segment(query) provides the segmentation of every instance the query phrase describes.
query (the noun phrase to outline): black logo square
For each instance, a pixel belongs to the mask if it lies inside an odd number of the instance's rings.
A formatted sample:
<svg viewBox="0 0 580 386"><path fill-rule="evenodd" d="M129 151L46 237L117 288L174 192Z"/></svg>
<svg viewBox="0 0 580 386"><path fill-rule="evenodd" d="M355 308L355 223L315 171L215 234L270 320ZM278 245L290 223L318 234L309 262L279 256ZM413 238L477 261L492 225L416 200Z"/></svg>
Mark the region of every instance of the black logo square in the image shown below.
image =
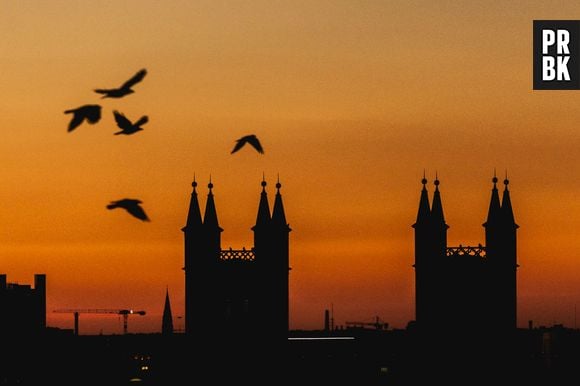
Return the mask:
<svg viewBox="0 0 580 386"><path fill-rule="evenodd" d="M533 89L538 90L580 90L580 63L579 59L580 53L580 20L533 20Z"/></svg>

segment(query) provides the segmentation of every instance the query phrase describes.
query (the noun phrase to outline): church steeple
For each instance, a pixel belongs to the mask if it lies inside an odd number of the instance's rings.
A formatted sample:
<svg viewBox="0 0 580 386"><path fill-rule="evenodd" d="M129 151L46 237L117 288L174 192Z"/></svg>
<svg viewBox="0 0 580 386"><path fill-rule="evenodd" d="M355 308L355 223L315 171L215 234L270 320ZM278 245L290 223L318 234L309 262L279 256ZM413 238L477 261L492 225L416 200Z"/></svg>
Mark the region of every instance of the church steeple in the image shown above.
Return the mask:
<svg viewBox="0 0 580 386"><path fill-rule="evenodd" d="M431 219L432 223L436 228L436 226L445 225L445 221L444 216L442 205L441 198L438 186L439 186L440 182L436 174L436 179L434 180L435 190L433 198L433 201L431 213Z"/></svg>
<svg viewBox="0 0 580 386"><path fill-rule="evenodd" d="M208 193L204 215L204 220L203 224L206 248L207 248L207 256L214 262L218 261L221 248L221 232L224 230L219 226L217 213L212 190L214 185L212 184L210 176L210 181L208 185L209 192Z"/></svg>
<svg viewBox="0 0 580 386"><path fill-rule="evenodd" d="M260 198L257 216L256 221L256 227L264 227L269 225L271 220L270 210L267 195L265 188L267 184L263 177L262 183L261 181L262 190Z"/></svg>
<svg viewBox="0 0 580 386"><path fill-rule="evenodd" d="M497 185L498 179L495 172L494 170L494 176L492 180L493 184L492 193L488 213L487 220L484 226L486 227L497 224L497 222L500 220L501 212L499 196Z"/></svg>
<svg viewBox="0 0 580 386"><path fill-rule="evenodd" d="M191 196L188 215L185 227L181 230L194 229L200 227L202 224L201 213L196 189L197 183L194 176L194 180L192 183L193 190Z"/></svg>
<svg viewBox="0 0 580 386"><path fill-rule="evenodd" d="M260 264L267 264L271 263L268 258L271 252L272 237L271 226L271 216L267 194L265 189L267 185L264 176L261 185L262 189L256 219L256 224L251 228L254 233L254 250L256 257L256 261Z"/></svg>
<svg viewBox="0 0 580 386"><path fill-rule="evenodd" d="M276 185L277 191L273 208L272 219L272 225L275 227L289 228L287 223L282 199L280 192L281 185L278 178L278 181Z"/></svg>
<svg viewBox="0 0 580 386"><path fill-rule="evenodd" d="M210 176L210 181L208 185L209 190L204 215L204 219L203 223L205 227L210 229L215 228L219 228L217 213L215 205L214 198L212 190L213 188L213 184Z"/></svg>
<svg viewBox="0 0 580 386"><path fill-rule="evenodd" d="M430 223L431 235L433 242L433 250L434 256L441 258L445 257L447 245L447 230L449 227L445 221L441 197L439 189L440 182L436 174L436 177L434 181L435 189L431 211Z"/></svg>
<svg viewBox="0 0 580 386"><path fill-rule="evenodd" d="M169 296L168 289L166 289L166 294L163 314L162 323L162 334L165 335L169 335L173 334L174 330L173 325L173 321L171 309Z"/></svg>
<svg viewBox="0 0 580 386"><path fill-rule="evenodd" d="M504 181L505 188L504 189L501 206L502 219L506 227L517 227L514 216L510 196L508 188L509 182L506 172L506 178Z"/></svg>
<svg viewBox="0 0 580 386"><path fill-rule="evenodd" d="M428 196L428 192L426 188L427 180L424 173L422 181L423 187L421 193L418 212L416 222L414 227L420 224L426 224L430 217L430 205Z"/></svg>
<svg viewBox="0 0 580 386"><path fill-rule="evenodd" d="M502 253L503 253L505 241L505 236L503 231L502 214L497 186L498 179L494 169L494 176L492 180L493 184L492 193L488 213L487 220L483 225L485 228L486 248L486 252L489 261L497 261Z"/></svg>

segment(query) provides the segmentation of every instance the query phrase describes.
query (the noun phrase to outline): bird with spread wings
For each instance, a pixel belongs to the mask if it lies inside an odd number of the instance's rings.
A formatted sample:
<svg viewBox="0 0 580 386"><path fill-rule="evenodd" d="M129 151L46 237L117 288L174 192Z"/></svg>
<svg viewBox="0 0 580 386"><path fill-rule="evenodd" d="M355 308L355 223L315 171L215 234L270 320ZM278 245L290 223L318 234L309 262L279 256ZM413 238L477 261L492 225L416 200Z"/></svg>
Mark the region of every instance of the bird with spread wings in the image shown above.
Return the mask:
<svg viewBox="0 0 580 386"><path fill-rule="evenodd" d="M128 135L133 134L139 131L143 130L142 125L148 122L148 116L142 116L137 122L133 123L121 113L117 111L114 111L114 115L117 126L122 130L113 134L117 135L121 135L119 134Z"/></svg>
<svg viewBox="0 0 580 386"><path fill-rule="evenodd" d="M107 204L107 209L123 208L130 214L139 219L143 221L150 221L147 215L144 210L140 205L143 202L137 199L132 199L126 198L121 200L113 201L108 205Z"/></svg>
<svg viewBox="0 0 580 386"><path fill-rule="evenodd" d="M231 153L232 154L236 152L242 148L246 143L249 143L257 151L261 154L265 153L264 152L263 148L260 142L256 136L252 134L253 135L247 135L242 137L236 141L236 144Z"/></svg>
<svg viewBox="0 0 580 386"><path fill-rule="evenodd" d="M94 90L96 93L103 94L103 98L120 98L124 96L135 92L130 88L140 82L141 82L147 73L146 69L143 69L138 72L131 78L118 88L110 89L96 89Z"/></svg>

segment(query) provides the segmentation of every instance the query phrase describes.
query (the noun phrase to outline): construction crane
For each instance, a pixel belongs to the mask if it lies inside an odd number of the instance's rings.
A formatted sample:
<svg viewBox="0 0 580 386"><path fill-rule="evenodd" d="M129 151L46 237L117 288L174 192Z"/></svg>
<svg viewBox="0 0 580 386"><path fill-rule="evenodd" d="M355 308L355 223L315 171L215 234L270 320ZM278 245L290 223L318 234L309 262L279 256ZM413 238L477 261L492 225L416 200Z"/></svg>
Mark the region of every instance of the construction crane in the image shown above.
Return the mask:
<svg viewBox="0 0 580 386"><path fill-rule="evenodd" d="M79 335L79 316L81 313L104 314L114 314L123 316L123 333L127 335L128 327L128 316L134 314L143 316L147 313L144 311L135 311L131 309L57 309L52 312L59 313L73 313L74 317L74 335Z"/></svg>
<svg viewBox="0 0 580 386"><path fill-rule="evenodd" d="M345 323L347 327L356 328L364 328L367 326L371 326L375 328L377 330L386 330L388 327L388 323L384 322L383 323L377 315L374 322L345 322Z"/></svg>

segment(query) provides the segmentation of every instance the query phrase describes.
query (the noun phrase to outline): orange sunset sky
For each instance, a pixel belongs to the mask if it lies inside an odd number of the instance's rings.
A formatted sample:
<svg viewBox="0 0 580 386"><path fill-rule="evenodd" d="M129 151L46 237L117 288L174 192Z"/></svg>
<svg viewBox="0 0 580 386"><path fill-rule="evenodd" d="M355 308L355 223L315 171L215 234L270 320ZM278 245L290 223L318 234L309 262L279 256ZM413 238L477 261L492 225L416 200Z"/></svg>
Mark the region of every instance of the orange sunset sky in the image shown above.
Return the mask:
<svg viewBox="0 0 580 386"><path fill-rule="evenodd" d="M508 168L513 205L519 228L518 321L524 327L530 318L539 324L563 323L573 327L575 305L580 299L580 199L580 133L579 91L532 91L532 20L537 19L580 19L579 2L353 1L103 1L0 1L0 271L7 274L9 282L32 283L34 273L47 273L48 325L72 329L72 315L52 313L55 308L129 308L146 310L148 315L131 317L130 332L159 332L166 285L170 292L176 327L183 327L184 302L183 235L193 175L198 176L201 205L205 205L207 180L211 172L224 248L251 247L263 171L272 203L276 174L280 174L286 214L291 227L290 328L322 328L324 309L334 304L336 324L379 316L393 327L403 327L414 317L413 224L417 211L423 168L431 183L438 170L450 245L482 243L494 167L502 175ZM118 100L101 99L91 90L118 86L142 67L150 71L134 94ZM103 104L102 121L66 132L70 117L62 111L91 103ZM122 333L118 317L81 315L81 333ZM140 198L152 222L142 223L121 210L106 211L107 202L125 197ZM114 108L134 119L147 114L151 121L135 136L115 136ZM236 137L255 132L266 150L263 157L248 147L230 156Z"/></svg>

